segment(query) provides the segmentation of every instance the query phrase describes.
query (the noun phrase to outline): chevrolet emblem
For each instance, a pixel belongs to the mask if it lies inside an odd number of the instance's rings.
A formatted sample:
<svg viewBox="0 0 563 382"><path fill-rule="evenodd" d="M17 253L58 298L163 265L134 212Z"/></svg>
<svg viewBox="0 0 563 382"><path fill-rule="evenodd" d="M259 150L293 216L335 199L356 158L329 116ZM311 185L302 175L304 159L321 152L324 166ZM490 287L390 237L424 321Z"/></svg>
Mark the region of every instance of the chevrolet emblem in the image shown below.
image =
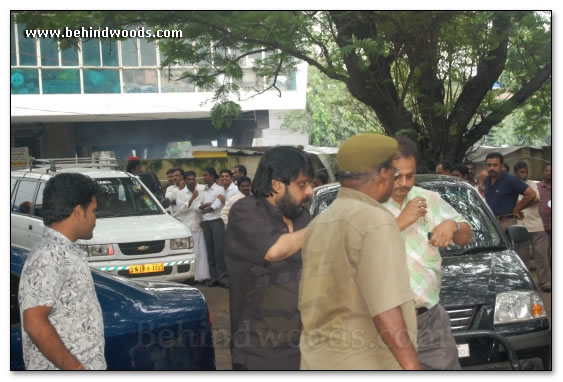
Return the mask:
<svg viewBox="0 0 563 382"><path fill-rule="evenodd" d="M143 246L145 245L137 247L137 250L141 251L145 251L149 249L149 247L147 246Z"/></svg>

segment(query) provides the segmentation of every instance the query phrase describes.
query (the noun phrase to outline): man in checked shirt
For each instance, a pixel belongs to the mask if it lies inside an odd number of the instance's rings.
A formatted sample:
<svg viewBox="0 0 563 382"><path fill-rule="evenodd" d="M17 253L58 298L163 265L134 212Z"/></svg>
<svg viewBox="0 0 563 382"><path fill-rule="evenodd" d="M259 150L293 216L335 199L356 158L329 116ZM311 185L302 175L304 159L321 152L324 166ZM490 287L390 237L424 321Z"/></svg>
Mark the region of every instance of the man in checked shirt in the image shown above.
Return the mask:
<svg viewBox="0 0 563 382"><path fill-rule="evenodd" d="M399 158L393 161L392 166L399 170L399 175L395 181L391 198L381 204L392 213L404 239L410 280L410 286L415 296L415 304L417 316L417 353L421 366L427 370L460 370L456 344L451 331L448 313L439 303L439 295L441 284L441 257L438 249L452 244L464 245L472 240L472 231L466 220L435 192L414 186L417 154L416 143L405 137L398 137L399 149ZM431 238L427 237L432 232Z"/></svg>

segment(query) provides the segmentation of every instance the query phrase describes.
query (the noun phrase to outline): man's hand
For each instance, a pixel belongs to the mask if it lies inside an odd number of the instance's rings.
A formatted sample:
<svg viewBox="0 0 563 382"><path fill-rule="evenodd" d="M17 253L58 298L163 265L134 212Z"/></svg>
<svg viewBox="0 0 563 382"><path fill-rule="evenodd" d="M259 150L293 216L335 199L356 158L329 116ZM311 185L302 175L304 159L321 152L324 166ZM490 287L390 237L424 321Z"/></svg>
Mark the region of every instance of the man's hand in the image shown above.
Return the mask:
<svg viewBox="0 0 563 382"><path fill-rule="evenodd" d="M222 195L218 195L217 197L221 202L223 205L225 202L225 197Z"/></svg>
<svg viewBox="0 0 563 382"><path fill-rule="evenodd" d="M200 210L206 212L203 210L205 210L209 207L210 207L212 203L211 202L207 203L201 204L199 208Z"/></svg>
<svg viewBox="0 0 563 382"><path fill-rule="evenodd" d="M409 338L403 316L400 307L397 306L377 315L372 317L374 324L382 339L402 368L406 370L421 370L421 366L415 349Z"/></svg>
<svg viewBox="0 0 563 382"><path fill-rule="evenodd" d="M62 341L55 329L50 322L48 317L53 307L45 306L37 306L25 310L23 314L23 323L24 329L29 335L33 342L45 357L61 370L84 370L83 365L71 354Z"/></svg>
<svg viewBox="0 0 563 382"><path fill-rule="evenodd" d="M193 193L190 201L192 201L196 199L199 195L198 191L196 189Z"/></svg>
<svg viewBox="0 0 563 382"><path fill-rule="evenodd" d="M398 226L400 231L402 231L414 223L420 218L425 216L427 212L427 206L425 198L421 197L417 197L412 200L408 202L405 208L401 213L395 220Z"/></svg>
<svg viewBox="0 0 563 382"><path fill-rule="evenodd" d="M522 220L524 219L524 214L521 210L520 212L513 212L513 216L517 218L515 219Z"/></svg>
<svg viewBox="0 0 563 382"><path fill-rule="evenodd" d="M446 247L452 243L453 236L457 229L456 221L450 220L446 220L435 227L432 231L432 236L429 242L432 245L439 248Z"/></svg>

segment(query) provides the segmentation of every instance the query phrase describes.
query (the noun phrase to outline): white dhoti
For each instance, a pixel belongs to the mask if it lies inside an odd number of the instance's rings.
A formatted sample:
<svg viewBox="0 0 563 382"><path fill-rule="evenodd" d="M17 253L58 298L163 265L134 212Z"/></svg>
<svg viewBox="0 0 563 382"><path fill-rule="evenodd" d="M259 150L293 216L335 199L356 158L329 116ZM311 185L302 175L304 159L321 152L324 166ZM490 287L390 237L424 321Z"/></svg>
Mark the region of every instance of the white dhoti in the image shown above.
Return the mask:
<svg viewBox="0 0 563 382"><path fill-rule="evenodd" d="M192 235L194 244L194 250L196 258L195 267L195 274L194 278L196 282L197 281L209 280L210 278L209 268L207 255L207 251L203 233L203 231L192 231Z"/></svg>

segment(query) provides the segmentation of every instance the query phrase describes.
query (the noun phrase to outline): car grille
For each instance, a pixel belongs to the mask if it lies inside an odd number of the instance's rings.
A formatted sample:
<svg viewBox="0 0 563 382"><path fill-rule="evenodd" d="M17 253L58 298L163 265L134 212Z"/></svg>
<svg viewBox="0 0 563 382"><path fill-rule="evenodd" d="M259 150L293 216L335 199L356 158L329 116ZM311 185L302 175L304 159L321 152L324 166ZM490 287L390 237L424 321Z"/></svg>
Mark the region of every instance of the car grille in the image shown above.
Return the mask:
<svg viewBox="0 0 563 382"><path fill-rule="evenodd" d="M472 321L475 308L473 307L462 308L456 308L448 309L447 311L449 315L451 326L452 332L460 331L468 329Z"/></svg>
<svg viewBox="0 0 563 382"><path fill-rule="evenodd" d="M149 254L160 253L164 249L165 241L160 239L159 241L137 242L129 243L125 243L119 244L120 251L125 255L144 255Z"/></svg>

